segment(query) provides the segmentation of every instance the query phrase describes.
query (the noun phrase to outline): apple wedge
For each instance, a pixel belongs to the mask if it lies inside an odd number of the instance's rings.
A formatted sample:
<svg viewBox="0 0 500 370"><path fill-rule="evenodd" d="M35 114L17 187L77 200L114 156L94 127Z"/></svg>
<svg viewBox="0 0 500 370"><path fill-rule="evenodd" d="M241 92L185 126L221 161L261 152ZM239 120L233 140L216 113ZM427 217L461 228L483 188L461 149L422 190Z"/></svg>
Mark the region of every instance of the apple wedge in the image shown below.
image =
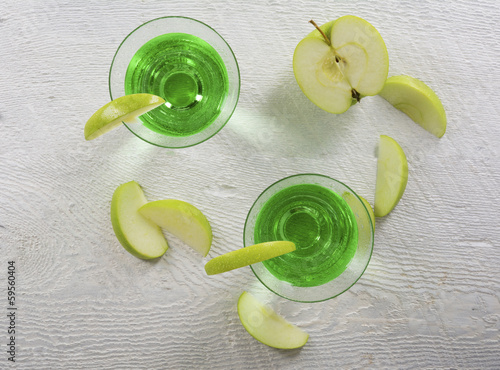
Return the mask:
<svg viewBox="0 0 500 370"><path fill-rule="evenodd" d="M363 202L366 208L367 209L370 216L370 218L372 222L373 228L375 228L375 217L374 212L371 206L368 201L364 198L360 196L360 198Z"/></svg>
<svg viewBox="0 0 500 370"><path fill-rule="evenodd" d="M150 202L144 205L139 209L139 213L146 218L176 236L192 248L203 256L207 255L210 249L212 242L212 229L207 219L201 211L194 206L184 201L171 199Z"/></svg>
<svg viewBox="0 0 500 370"><path fill-rule="evenodd" d="M148 202L139 184L135 180L121 185L114 192L111 203L111 220L114 232L119 241L124 248L133 255L142 259L153 259L162 256L168 248L167 242L159 227L138 213L138 209Z"/></svg>
<svg viewBox="0 0 500 370"><path fill-rule="evenodd" d="M256 263L294 251L296 247L294 243L287 241L273 241L253 245L235 250L219 256L212 259L206 263L205 268L207 275L213 275L229 271Z"/></svg>
<svg viewBox="0 0 500 370"><path fill-rule="evenodd" d="M297 44L293 58L293 70L298 84L303 92L312 102L325 111L338 114L347 111L350 106L364 96L370 96L377 95L382 89L388 74L389 60L385 43L376 29L365 20L351 15L346 15L319 27L312 21L317 28Z"/></svg>
<svg viewBox="0 0 500 370"><path fill-rule="evenodd" d="M359 219L358 215L364 211L363 206L359 202L354 194L350 192L346 191L342 195L342 197L347 203L354 213L357 218L359 223ZM372 208L366 199L358 195L359 198L365 206L371 220L373 228L375 227L375 217Z"/></svg>
<svg viewBox="0 0 500 370"><path fill-rule="evenodd" d="M384 89L378 94L390 103L396 108L408 115L412 120L434 135L439 138L443 136L446 130L447 122L446 114L443 106L439 98L431 88L423 82L413 77L402 75L390 77L386 80Z"/></svg>
<svg viewBox="0 0 500 370"><path fill-rule="evenodd" d="M262 343L274 348L285 349L292 349L299 348L305 345L309 339L309 335L301 329L285 320L270 308L258 301L254 296L247 292L243 292L239 298L237 306L238 314L241 322L243 326L251 336Z"/></svg>
<svg viewBox="0 0 500 370"><path fill-rule="evenodd" d="M380 138L377 165L375 200L374 213L376 217L382 217L388 214L399 202L405 190L408 179L408 166L406 156L399 144L394 139L381 134Z"/></svg>
<svg viewBox="0 0 500 370"><path fill-rule="evenodd" d="M133 120L137 117L165 103L164 99L158 96L144 93L127 95L113 100L102 107L95 112L86 123L84 130L85 140L92 140L108 132L122 124L124 122L128 122Z"/></svg>

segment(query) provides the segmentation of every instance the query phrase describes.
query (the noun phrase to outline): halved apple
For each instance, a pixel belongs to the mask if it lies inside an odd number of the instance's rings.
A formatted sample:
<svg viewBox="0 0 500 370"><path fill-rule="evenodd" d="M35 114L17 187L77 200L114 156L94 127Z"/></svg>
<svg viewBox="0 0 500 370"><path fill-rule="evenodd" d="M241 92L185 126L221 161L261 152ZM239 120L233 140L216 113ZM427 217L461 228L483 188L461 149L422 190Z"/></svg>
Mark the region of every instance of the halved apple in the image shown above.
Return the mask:
<svg viewBox="0 0 500 370"><path fill-rule="evenodd" d="M381 135L380 138L377 165L377 169L374 212L376 217L382 217L388 214L399 202L405 190L408 179L408 166L406 156L403 150L395 140L385 135Z"/></svg>
<svg viewBox="0 0 500 370"><path fill-rule="evenodd" d="M142 259L153 259L162 256L168 248L167 242L159 227L138 213L138 209L148 202L139 184L135 180L121 185L114 192L111 203L111 220L114 232L122 246L133 255Z"/></svg>
<svg viewBox="0 0 500 370"><path fill-rule="evenodd" d="M388 74L389 60L385 43L376 29L365 20L355 16L347 15L325 24L312 32L297 45L293 58L293 69L298 84L305 95L314 103L325 111L333 113L343 113L355 102L360 100L364 96L372 96L378 94L382 89Z"/></svg>
<svg viewBox="0 0 500 370"><path fill-rule="evenodd" d="M285 320L270 308L258 301L254 296L247 292L243 292L238 301L237 308L239 317L242 324L249 334L257 340L271 347L282 349L292 349L299 348L305 345L309 339L309 335L301 329Z"/></svg>
<svg viewBox="0 0 500 370"><path fill-rule="evenodd" d="M408 115L412 120L420 125L425 129L439 138L443 136L446 130L447 122L446 114L443 106L439 98L431 88L423 82L413 77L403 75L390 77L386 80L384 88L379 94L396 108Z"/></svg>
<svg viewBox="0 0 500 370"><path fill-rule="evenodd" d="M146 218L176 236L203 256L207 255L210 249L212 242L212 229L205 215L198 209L189 203L179 200L171 199L154 201L146 204L139 209L139 213Z"/></svg>

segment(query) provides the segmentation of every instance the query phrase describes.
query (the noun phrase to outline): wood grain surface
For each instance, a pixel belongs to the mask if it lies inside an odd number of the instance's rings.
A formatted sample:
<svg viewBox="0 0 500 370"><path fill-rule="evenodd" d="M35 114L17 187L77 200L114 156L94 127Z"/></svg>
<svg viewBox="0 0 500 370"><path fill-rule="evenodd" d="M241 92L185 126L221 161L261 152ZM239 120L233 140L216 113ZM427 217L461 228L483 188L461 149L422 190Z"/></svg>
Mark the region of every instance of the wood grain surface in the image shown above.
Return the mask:
<svg viewBox="0 0 500 370"><path fill-rule="evenodd" d="M7 317L0 319L0 369L500 369L500 166L498 156L500 134L498 92L500 88L500 7L496 1L369 1L188 1L32 1L0 4L0 286L0 310L7 310L7 261L16 261L16 363L8 361ZM141 184L149 200L176 198L191 202L203 211L213 226L214 242L208 259L240 247L246 214L257 196L271 183L287 175L306 172L324 173L348 184L373 205L376 170L376 146L381 133L395 138L407 154L410 180L401 202L389 216L377 220L374 255L364 275L351 290L332 300L314 304L292 303L266 292L248 267L209 278L203 268L205 261L178 240L169 236L170 248L163 258L149 263L129 255L116 240L110 222L110 199L117 185L134 179ZM109 100L107 77L110 63L119 44L130 31L150 19L168 15L189 16L211 25L228 41L237 57L241 74L241 97L235 113L221 133L201 145L181 150L160 149L141 141L123 127L91 142L84 141L83 126L92 113ZM344 114L337 116L321 111L302 94L293 76L292 57L295 46L311 29L310 18L321 24L345 14L355 14L371 22L384 38L390 55L390 75L408 74L423 80L440 96L449 118L446 136L438 140L379 97L367 98ZM302 350L287 351L272 349L254 340L239 323L235 302L244 289L261 294L282 316L310 333L310 340Z"/></svg>

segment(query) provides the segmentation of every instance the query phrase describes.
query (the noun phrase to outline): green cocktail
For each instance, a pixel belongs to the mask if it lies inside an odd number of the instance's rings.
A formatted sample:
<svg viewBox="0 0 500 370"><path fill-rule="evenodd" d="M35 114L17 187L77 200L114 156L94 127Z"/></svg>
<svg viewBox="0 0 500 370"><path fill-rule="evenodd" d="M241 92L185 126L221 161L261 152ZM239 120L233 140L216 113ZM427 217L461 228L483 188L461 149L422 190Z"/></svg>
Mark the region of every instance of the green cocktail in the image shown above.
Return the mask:
<svg viewBox="0 0 500 370"><path fill-rule="evenodd" d="M167 101L164 105L142 116L141 119L147 127L161 134L175 136L187 136L200 132L213 123L220 113L221 108L228 93L228 76L223 60L211 45L197 36L183 33L171 33L158 36L142 46L133 57L127 69L125 77L125 94L148 92L162 97Z"/></svg>
<svg viewBox="0 0 500 370"><path fill-rule="evenodd" d="M356 220L350 207L342 197L331 190L319 185L311 184L293 185L278 192L265 203L259 213L254 230L256 243L277 240L286 240L296 243L296 251L264 262L265 267L278 279L287 281L296 286L307 287L321 285L334 279L344 271L354 255L356 251L358 240L358 233Z"/></svg>
<svg viewBox="0 0 500 370"><path fill-rule="evenodd" d="M285 240L294 242L297 247L296 251L251 266L255 274L269 289L282 296L289 299L308 302L319 301L334 297L347 289L359 279L369 262L373 245L373 226L368 212L363 203L353 191L343 184L326 176L311 174L305 174L288 177L272 185L262 193L252 207L247 218L244 240L245 246L273 240Z"/></svg>
<svg viewBox="0 0 500 370"><path fill-rule="evenodd" d="M180 148L197 144L210 138L224 126L231 116L238 101L240 84L238 65L230 47L220 35L204 23L186 17L164 17L147 22L128 35L117 50L111 66L109 79L110 93L112 99L128 94L147 93L158 95L165 99L165 104L139 117L140 123L125 124L133 133L145 141L160 146L172 148Z"/></svg>

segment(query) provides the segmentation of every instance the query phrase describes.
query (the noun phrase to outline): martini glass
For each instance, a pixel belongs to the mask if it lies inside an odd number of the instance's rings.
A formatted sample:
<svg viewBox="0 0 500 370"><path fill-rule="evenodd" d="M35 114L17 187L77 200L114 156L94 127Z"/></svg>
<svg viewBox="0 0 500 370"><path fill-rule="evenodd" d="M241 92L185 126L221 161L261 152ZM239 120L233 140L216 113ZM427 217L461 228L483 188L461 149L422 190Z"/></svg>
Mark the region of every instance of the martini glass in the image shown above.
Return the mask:
<svg viewBox="0 0 500 370"><path fill-rule="evenodd" d="M138 122L124 124L135 135L145 141L158 146L169 148L182 148L198 144L210 138L222 129L233 113L238 101L240 88L240 78L238 65L235 56L227 42L211 27L199 21L184 17L162 17L147 22L135 29L123 40L115 54L109 71L109 92L112 100L128 94L139 93L148 93L160 96L166 100L165 104L139 117Z"/></svg>
<svg viewBox="0 0 500 370"><path fill-rule="evenodd" d="M362 275L368 265L373 250L374 230L370 215L364 203L354 191L341 182L327 176L316 174L300 174L285 178L269 186L257 199L249 211L244 228L244 245L248 246L258 243L275 240L286 240L294 242L297 247L296 251L250 266L256 277L271 291L287 299L300 302L318 302L333 298L349 289Z"/></svg>

